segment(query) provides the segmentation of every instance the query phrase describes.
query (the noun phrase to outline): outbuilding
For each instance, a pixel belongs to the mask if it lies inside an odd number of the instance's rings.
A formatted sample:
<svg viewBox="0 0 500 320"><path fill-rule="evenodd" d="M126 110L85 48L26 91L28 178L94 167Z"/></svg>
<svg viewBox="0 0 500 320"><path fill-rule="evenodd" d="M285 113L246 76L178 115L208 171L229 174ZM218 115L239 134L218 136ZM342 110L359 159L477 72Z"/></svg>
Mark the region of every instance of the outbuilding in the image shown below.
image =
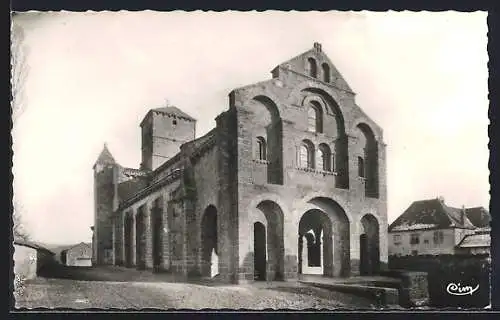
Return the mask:
<svg viewBox="0 0 500 320"><path fill-rule="evenodd" d="M62 251L61 254L61 261L64 265L68 266L83 267L92 267L92 245L82 242Z"/></svg>

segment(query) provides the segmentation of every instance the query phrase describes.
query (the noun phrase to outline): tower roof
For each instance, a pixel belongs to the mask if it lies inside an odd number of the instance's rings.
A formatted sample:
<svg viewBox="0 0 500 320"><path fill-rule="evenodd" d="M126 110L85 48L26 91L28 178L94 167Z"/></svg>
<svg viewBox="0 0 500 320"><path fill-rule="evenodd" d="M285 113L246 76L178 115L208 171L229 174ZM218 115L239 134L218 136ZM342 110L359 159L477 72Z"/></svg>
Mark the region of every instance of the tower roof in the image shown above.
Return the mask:
<svg viewBox="0 0 500 320"><path fill-rule="evenodd" d="M160 108L152 109L153 111L160 112L165 114L172 115L177 117L184 118L191 121L196 121L196 119L195 119L189 115L178 108L174 106L170 106L168 107L164 107Z"/></svg>
<svg viewBox="0 0 500 320"><path fill-rule="evenodd" d="M110 151L108 150L107 145L105 142L103 149L100 154L94 165L94 168L96 164L116 164L116 162Z"/></svg>

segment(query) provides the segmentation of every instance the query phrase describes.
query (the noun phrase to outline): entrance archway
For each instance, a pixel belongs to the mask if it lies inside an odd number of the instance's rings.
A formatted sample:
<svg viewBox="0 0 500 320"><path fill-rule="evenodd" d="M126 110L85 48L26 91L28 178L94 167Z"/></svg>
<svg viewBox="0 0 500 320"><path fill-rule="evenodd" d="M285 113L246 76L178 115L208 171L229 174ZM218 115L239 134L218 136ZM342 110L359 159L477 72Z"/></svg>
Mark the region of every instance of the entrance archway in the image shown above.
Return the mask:
<svg viewBox="0 0 500 320"><path fill-rule="evenodd" d="M218 274L218 248L217 225L217 210L215 206L211 205L205 209L201 223L201 272L203 277L213 277Z"/></svg>
<svg viewBox="0 0 500 320"><path fill-rule="evenodd" d="M299 222L299 272L306 274L322 274L329 277L348 277L351 271L350 260L350 223L346 213L340 205L332 199L325 197L316 197L307 202L314 207L304 213ZM305 257L309 258L309 252L312 252L311 263L305 264ZM312 236L305 236L309 233ZM316 268L312 271L311 267Z"/></svg>
<svg viewBox="0 0 500 320"><path fill-rule="evenodd" d="M260 222L255 222L253 231L254 235L254 280L265 281L266 279L266 267L267 263L266 250L266 229L264 225Z"/></svg>
<svg viewBox="0 0 500 320"><path fill-rule="evenodd" d="M253 225L254 229L254 279L258 279L271 281L279 281L284 279L284 245L283 222L283 212L278 204L269 200L265 200L256 205L257 213L260 217L258 221Z"/></svg>
<svg viewBox="0 0 500 320"><path fill-rule="evenodd" d="M380 263L379 232L379 225L377 220L374 216L370 214L365 214L361 220L361 226L363 230L360 235L360 275L373 275L379 273Z"/></svg>
<svg viewBox="0 0 500 320"><path fill-rule="evenodd" d="M308 274L333 275L333 254L332 231L332 224L326 213L318 209L313 209L306 212L301 218L299 224L299 248L298 252L299 258L299 264L298 266L300 274Z"/></svg>

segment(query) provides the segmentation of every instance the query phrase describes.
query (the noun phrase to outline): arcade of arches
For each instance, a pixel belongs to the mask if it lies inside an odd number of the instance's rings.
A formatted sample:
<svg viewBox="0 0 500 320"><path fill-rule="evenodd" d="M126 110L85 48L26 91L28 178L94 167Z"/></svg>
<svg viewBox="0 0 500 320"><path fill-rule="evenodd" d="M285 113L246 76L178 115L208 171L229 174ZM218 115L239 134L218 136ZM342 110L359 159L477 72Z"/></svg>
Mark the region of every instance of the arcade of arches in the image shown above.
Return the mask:
<svg viewBox="0 0 500 320"><path fill-rule="evenodd" d="M351 224L345 212L333 199L319 197L312 199L307 203L312 206L302 214L298 223L295 237L297 246L297 266L298 274L308 274L321 275L329 277L346 277L351 275ZM285 269L285 237L290 237L289 233L284 235L283 212L279 205L272 201L266 200L259 203L257 208L261 215L256 217L251 224L253 240L253 279L271 281L284 279ZM380 253L379 249L379 228L377 220L374 216L369 214L363 216L360 223L361 227L359 247L362 275L376 274L379 270Z"/></svg>

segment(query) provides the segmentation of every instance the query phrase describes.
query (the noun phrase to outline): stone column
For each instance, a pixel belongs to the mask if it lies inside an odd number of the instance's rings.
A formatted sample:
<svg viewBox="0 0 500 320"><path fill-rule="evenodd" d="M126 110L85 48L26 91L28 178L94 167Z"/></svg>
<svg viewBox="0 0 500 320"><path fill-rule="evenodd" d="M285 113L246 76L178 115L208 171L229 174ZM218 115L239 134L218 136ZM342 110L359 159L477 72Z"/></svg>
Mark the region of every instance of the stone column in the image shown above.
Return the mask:
<svg viewBox="0 0 500 320"><path fill-rule="evenodd" d="M130 239L131 251L130 249L131 259L131 267L136 266L137 263L136 254L137 249L136 244L136 222L137 216L136 218L137 213L137 209L133 209L131 222L131 226L130 230L131 232Z"/></svg>
<svg viewBox="0 0 500 320"><path fill-rule="evenodd" d="M151 221L152 213L152 205L148 202L144 210L144 220L145 254L145 259L146 269L153 269L153 252L152 225Z"/></svg>
<svg viewBox="0 0 500 320"><path fill-rule="evenodd" d="M320 266L322 271L324 271L323 259L324 249L323 231L324 230L321 230L320 235L318 239L319 243L318 244L320 252Z"/></svg>
<svg viewBox="0 0 500 320"><path fill-rule="evenodd" d="M308 263L308 255L309 247L307 239L305 236L301 236L301 240L303 244L302 247L301 253L302 271L303 275L306 271L307 273Z"/></svg>

